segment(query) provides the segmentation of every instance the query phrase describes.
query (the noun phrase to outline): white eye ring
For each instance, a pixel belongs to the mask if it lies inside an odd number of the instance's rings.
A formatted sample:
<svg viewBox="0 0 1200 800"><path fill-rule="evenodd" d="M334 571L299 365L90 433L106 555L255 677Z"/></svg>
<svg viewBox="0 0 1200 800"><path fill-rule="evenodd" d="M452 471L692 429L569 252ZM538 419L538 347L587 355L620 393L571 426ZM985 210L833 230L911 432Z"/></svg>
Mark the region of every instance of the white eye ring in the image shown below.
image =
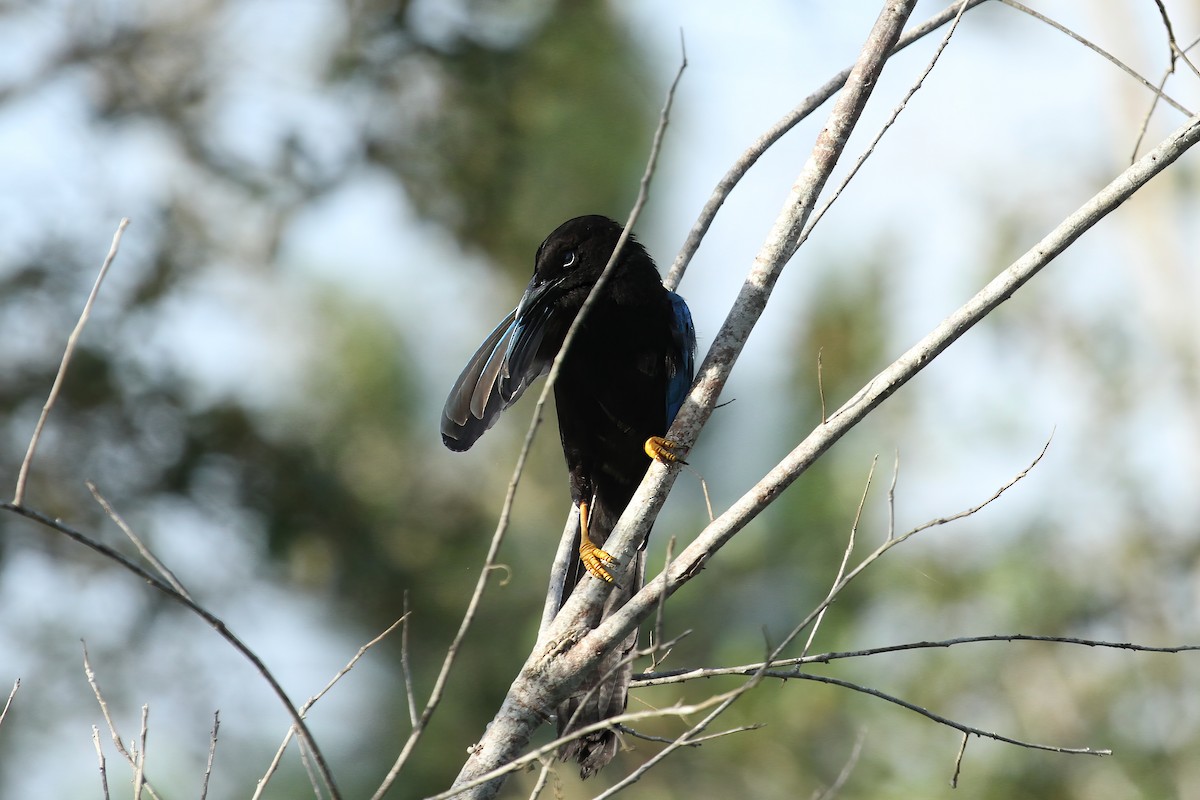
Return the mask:
<svg viewBox="0 0 1200 800"><path fill-rule="evenodd" d="M564 254L561 267L566 268L573 266L577 259L577 254L573 249Z"/></svg>

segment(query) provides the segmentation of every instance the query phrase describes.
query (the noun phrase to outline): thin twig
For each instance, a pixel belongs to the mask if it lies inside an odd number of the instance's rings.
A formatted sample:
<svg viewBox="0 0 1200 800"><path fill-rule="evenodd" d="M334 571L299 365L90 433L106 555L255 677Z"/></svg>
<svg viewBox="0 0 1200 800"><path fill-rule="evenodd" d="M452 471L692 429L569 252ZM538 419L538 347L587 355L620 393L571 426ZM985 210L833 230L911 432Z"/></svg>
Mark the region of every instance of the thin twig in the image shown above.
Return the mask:
<svg viewBox="0 0 1200 800"><path fill-rule="evenodd" d="M662 663L669 654L669 650L659 658L659 649L657 645L663 641L663 634L665 603L665 595L656 610L654 625L651 632L651 663L649 669L652 670ZM664 560L667 566L673 558L676 541L676 537L672 535L668 540Z"/></svg>
<svg viewBox="0 0 1200 800"><path fill-rule="evenodd" d="M408 618L407 599L405 605L405 614L377 636L359 648L355 654L316 695L309 698L302 706L299 711L301 717L305 717L309 710L343 677L352 670L359 660L373 647L394 631L399 626L406 624ZM297 729L293 725L288 731L262 778L258 782L251 800L258 800L281 763L282 758Z"/></svg>
<svg viewBox="0 0 1200 800"><path fill-rule="evenodd" d="M823 424L827 419L826 403L823 382L823 347L819 347L817 354L817 385L821 409L821 420Z"/></svg>
<svg viewBox="0 0 1200 800"><path fill-rule="evenodd" d="M903 699L874 688L838 678L808 673L789 674L788 679L807 680L838 686L875 697L905 708L940 724L962 732L1025 748L1073 755L1112 756L1111 749L1098 749L1090 747L1074 748L1037 743L1018 739L967 725L943 716ZM765 677L782 677L773 675L767 670Z"/></svg>
<svg viewBox="0 0 1200 800"><path fill-rule="evenodd" d="M98 685L94 671L90 663L86 643L81 640L82 644L85 675L86 679L96 698L104 719L108 727L111 738L118 752L135 771L135 775L139 772L138 758L126 748L122 738L116 728L107 703ZM134 782L138 788L145 781L145 787L152 797L158 798L155 791L144 778L143 772L143 780Z"/></svg>
<svg viewBox="0 0 1200 800"><path fill-rule="evenodd" d="M148 704L143 704L141 711L141 721L139 741L140 745L135 760L134 789L133 800L140 800L145 782L145 767L148 730Z"/></svg>
<svg viewBox="0 0 1200 800"><path fill-rule="evenodd" d="M57 399L64 381L67 369L82 331L88 319L102 283L117 254L122 236L131 221L127 218L122 218L113 237L109 251L103 263L79 318L68 339L60 365L47 400L42 409L24 458L21 464L12 503L17 507L23 504L28 473L47 418Z"/></svg>
<svg viewBox="0 0 1200 800"><path fill-rule="evenodd" d="M1143 76L1116 57L1096 44L1056 21L1014 0L998 0L1003 4L1022 12L1052 27L1068 36L1104 58L1140 83L1178 111L1188 117L1195 116L1192 112L1156 87Z"/></svg>
<svg viewBox="0 0 1200 800"><path fill-rule="evenodd" d="M1153 646L1131 643L1058 636L1017 634L994 634L988 635L960 637L944 640L911 642L852 651L838 651L793 658L776 659L771 666L778 667L828 663L840 660L875 656L880 654L929 649L942 649L965 644L1023 642L1040 642L1149 653L1174 654L1200 651L1200 644L1165 646ZM658 686L726 675L749 675L762 670L764 663L760 662L725 668L701 668L637 674L633 675L633 682L645 686ZM776 670L767 676L785 679L801 675L785 671Z"/></svg>
<svg viewBox="0 0 1200 800"><path fill-rule="evenodd" d="M953 773L950 784L952 788L958 788L958 781L961 771L962 764L970 734L964 731L962 741L955 760Z"/></svg>
<svg viewBox="0 0 1200 800"><path fill-rule="evenodd" d="M186 598L191 599L190 595L171 570L162 563L125 521L113 508L109 502L102 496L94 483L86 480L85 484L95 499L110 518L125 534L135 546L144 559L151 564L176 592Z"/></svg>
<svg viewBox="0 0 1200 800"><path fill-rule="evenodd" d="M208 791L209 781L213 766L218 738L219 724L219 710L214 712L214 722L211 733L208 754L201 787L200 800L206 800Z"/></svg>
<svg viewBox="0 0 1200 800"><path fill-rule="evenodd" d="M899 466L900 462L899 449L895 449L893 472L892 479L889 487L887 499L888 513L888 525L886 537L888 539L894 538L895 532L895 504L896 488L898 480Z"/></svg>
<svg viewBox="0 0 1200 800"><path fill-rule="evenodd" d="M541 767L538 778L529 796L529 800L536 800L544 789L552 775L554 762L552 758L545 758L541 760Z"/></svg>
<svg viewBox="0 0 1200 800"><path fill-rule="evenodd" d="M0 727L2 727L5 718L21 683L20 678L16 679L4 705L2 710L0 710Z"/></svg>
<svg viewBox="0 0 1200 800"><path fill-rule="evenodd" d="M94 725L92 727L92 739L98 759L99 768L104 800L110 800L110 794L107 780L106 765L106 761L102 749L98 727Z"/></svg>
<svg viewBox="0 0 1200 800"><path fill-rule="evenodd" d="M831 589L832 594L842 582L851 556L853 552L856 536L878 461L878 454L873 459L855 515L849 534L847 543ZM801 652L802 657L809 652L829 605L825 605L815 619L806 642Z"/></svg>
<svg viewBox="0 0 1200 800"><path fill-rule="evenodd" d="M753 723L690 739L683 744L690 747L699 747L705 742L738 733L756 730L765 727L765 723ZM676 741L676 737L663 737L643 733L624 725L616 725L617 730L633 737L647 741L670 744Z"/></svg>
<svg viewBox="0 0 1200 800"><path fill-rule="evenodd" d="M406 588L403 598L403 612L401 634L401 668L410 720L410 725L415 728L419 720L416 704L413 676L409 659L408 635L410 622L409 617L410 612L408 591Z"/></svg>

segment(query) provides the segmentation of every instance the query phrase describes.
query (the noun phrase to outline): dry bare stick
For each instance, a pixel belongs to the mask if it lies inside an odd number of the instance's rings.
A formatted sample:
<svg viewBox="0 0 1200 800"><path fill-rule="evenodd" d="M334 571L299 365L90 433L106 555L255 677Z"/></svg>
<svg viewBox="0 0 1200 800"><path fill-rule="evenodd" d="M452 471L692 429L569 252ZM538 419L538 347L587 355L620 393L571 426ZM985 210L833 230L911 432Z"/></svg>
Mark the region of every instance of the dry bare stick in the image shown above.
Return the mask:
<svg viewBox="0 0 1200 800"><path fill-rule="evenodd" d="M726 737L733 734L757 730L765 727L765 723L753 723L690 739L682 744L691 747L698 747L708 741ZM624 725L614 726L623 733L642 740L646 741L670 744L677 741L677 737L665 737L646 734Z"/></svg>
<svg viewBox="0 0 1200 800"><path fill-rule="evenodd" d="M352 670L359 660L373 647L394 631L398 626L405 625L409 615L405 599L406 610L404 616L392 623L389 627L358 649L354 656L333 677L317 694L309 698L298 711L303 718L314 704L320 700L343 677ZM281 763L282 758L296 730L295 726L291 726L262 778L258 782L251 800L258 800Z"/></svg>
<svg viewBox="0 0 1200 800"><path fill-rule="evenodd" d="M663 641L663 634L665 603L665 595L663 601L659 603L655 613L655 618L651 633L651 663L648 669L653 670L669 656L670 650L663 653L660 661L658 644ZM677 537L671 536L668 540L664 557L664 567L672 561Z"/></svg>
<svg viewBox="0 0 1200 800"><path fill-rule="evenodd" d="M410 609L409 604L408 592L406 589L403 596L403 610L401 634L401 668L410 720L410 724L414 727L418 724L419 719L416 704L412 672L410 668L408 638Z"/></svg>
<svg viewBox="0 0 1200 800"><path fill-rule="evenodd" d="M2 710L0 710L0 727L2 727L5 718L8 712L16 693L20 687L21 680L18 678L14 683L13 687L8 696Z"/></svg>
<svg viewBox="0 0 1200 800"><path fill-rule="evenodd" d="M544 789L548 782L553 772L554 758L543 758L541 761L541 767L537 781L529 796L529 800L536 800Z"/></svg>
<svg viewBox="0 0 1200 800"><path fill-rule="evenodd" d="M98 758L100 777L102 785L104 800L110 800L110 794L107 780L106 765L106 761L102 749L98 727L94 725L92 727L92 739L96 753Z"/></svg>
<svg viewBox="0 0 1200 800"><path fill-rule="evenodd" d="M798 245L798 237L864 106L916 0L887 3L830 114L830 121L818 138L813 153L797 180L726 321L700 369L700 376L667 436L689 448L710 413L717 395L763 308L773 286ZM502 707L467 760L454 785L460 788L512 760L528 741L541 722L541 714L576 687L587 670L614 645L612 620L619 619L627 634L645 614L639 605L635 611L627 606L590 631L592 609L599 607L609 587L595 581L581 584L568 601L510 689ZM609 550L620 563L628 564L635 545L643 539L665 498L676 471L655 461L610 537L613 545ZM470 794L475 798L491 798L500 788L498 782Z"/></svg>
<svg viewBox="0 0 1200 800"><path fill-rule="evenodd" d="M107 545L93 539L60 521L28 508L12 503L0 503L0 509L26 518L45 528L55 531L109 559L149 584L154 588L187 608L202 619L222 638L251 663L283 705L299 730L300 737L314 754L321 777L335 800L341 797L329 767L303 719L278 681L254 651L238 638L221 619L194 601L179 593L162 579Z"/></svg>
<svg viewBox="0 0 1200 800"><path fill-rule="evenodd" d="M831 592L831 596L827 597L827 603L816 616L806 642L801 652L801 656L806 655L810 649L828 608L828 604L832 602L832 593L841 583L846 571L850 557L853 552L857 532L878 461L877 454L873 459L855 515L850 531L846 547L837 571Z"/></svg>
<svg viewBox="0 0 1200 800"><path fill-rule="evenodd" d="M135 775L135 793L140 793L142 785L150 795L157 800L158 796L149 781L144 778L144 771L136 753L131 753L126 747L117 729L109 711L108 705L98 685L94 671L90 663L86 642L82 642L85 676L96 698L116 749L134 771ZM143 727L142 732L144 738L147 708L143 706Z"/></svg>
<svg viewBox="0 0 1200 800"><path fill-rule="evenodd" d="M952 788L958 788L958 781L961 771L961 767L970 734L964 733L961 745L955 760L954 768L950 784Z"/></svg>
<svg viewBox="0 0 1200 800"><path fill-rule="evenodd" d="M708 230L724 202L737 184L764 153L789 131L823 104L844 86L851 72L851 67L847 67L824 84L759 137L738 159L720 180L702 209L664 280L664 284L670 289L676 289ZM960 12L952 5L931 17L925 22L905 32L896 43L891 56L951 21ZM968 10L982 4L985 0L967 0L964 7Z"/></svg>
<svg viewBox="0 0 1200 800"><path fill-rule="evenodd" d="M166 567L144 543L120 515L115 511L111 505L101 494L92 481L85 481L85 484L95 499L113 522L120 528L136 547L143 558L153 566L171 586L177 592L182 596L191 599L190 595L170 569Z"/></svg>
<svg viewBox="0 0 1200 800"><path fill-rule="evenodd" d="M146 750L148 730L148 704L143 704L141 711L140 744L140 749L135 755L134 791L133 800L140 800L145 782L144 774L145 768Z"/></svg>
<svg viewBox="0 0 1200 800"><path fill-rule="evenodd" d="M1025 741L964 724L943 716L903 699L874 688L837 678L809 673L790 674L788 679L807 680L842 687L878 698L905 708L938 723L962 732L1024 748L1073 755L1107 756L1112 754L1111 749L1079 748L1071 748ZM764 677L778 677L767 671Z"/></svg>
<svg viewBox="0 0 1200 800"><path fill-rule="evenodd" d="M1177 654L1189 652L1200 652L1200 644L1191 644L1168 646L1151 646L1128 642L1118 642L1046 635L1008 634L987 635L960 637L944 640L911 642L852 651L831 652L792 658L775 659L770 666L775 667L830 663L839 660L868 657L888 653L928 649L944 649L965 644L1025 642L1052 643L1160 654ZM682 669L655 673L643 673L634 676L633 682L642 686L655 686L682 683L698 679L729 675L746 676L762 670L765 663L759 662L730 667ZM803 674L776 669L766 676L787 679Z"/></svg>
<svg viewBox="0 0 1200 800"><path fill-rule="evenodd" d="M206 800L208 791L209 781L214 761L219 729L219 710L214 712L214 722L210 738L210 744L205 769L203 775L201 791L199 800Z"/></svg>
<svg viewBox="0 0 1200 800"><path fill-rule="evenodd" d="M122 218L113 237L110 249L103 263L75 327L69 336L60 365L47 400L42 409L19 471L12 504L20 507L23 503L28 473L49 413L58 398L71 358L83 329L89 317L100 287L117 254L122 236L131 221L127 218Z"/></svg>
<svg viewBox="0 0 1200 800"><path fill-rule="evenodd" d="M1188 117L1192 117L1194 113L1166 94L1135 70L1098 45L1052 19L1014 0L998 0L1003 4L1022 12L1050 26L1073 39L1104 58L1140 83L1178 111Z"/></svg>

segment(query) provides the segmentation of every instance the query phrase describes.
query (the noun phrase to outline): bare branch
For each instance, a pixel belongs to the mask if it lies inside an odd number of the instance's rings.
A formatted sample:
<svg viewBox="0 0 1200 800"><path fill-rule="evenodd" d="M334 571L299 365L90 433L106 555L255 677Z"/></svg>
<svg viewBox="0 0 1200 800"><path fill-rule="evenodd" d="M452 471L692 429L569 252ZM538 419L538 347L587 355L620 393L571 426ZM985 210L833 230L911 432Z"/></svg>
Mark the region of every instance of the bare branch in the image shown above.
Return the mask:
<svg viewBox="0 0 1200 800"><path fill-rule="evenodd" d="M97 726L92 725L92 739L98 759L99 769L103 792L104 800L110 800L110 794L107 780L106 765L106 761L102 749L99 732Z"/></svg>
<svg viewBox="0 0 1200 800"><path fill-rule="evenodd" d="M219 710L214 712L214 721L210 737L210 744L202 784L200 796L200 800L206 800L211 772L214 761L219 729Z"/></svg>
<svg viewBox="0 0 1200 800"><path fill-rule="evenodd" d="M14 683L13 687L2 709L0 709L0 727L2 727L5 718L21 683L19 677Z"/></svg>
<svg viewBox="0 0 1200 800"><path fill-rule="evenodd" d="M995 634L952 638L944 640L911 642L852 651L842 651L773 660L771 667L825 663L845 659L869 657L881 654L925 649L946 648L966 644L1006 642L1038 642L1074 645L1095 648L1115 649L1146 653L1175 654L1200 651L1200 643L1170 646L1152 646L1133 643L1044 635L1012 634ZM704 668L637 674L633 675L633 682L645 686L658 686L726 675L750 675L762 670L765 664L760 662L725 668ZM787 678L800 676L799 671L795 674L777 669L767 677Z"/></svg>
<svg viewBox="0 0 1200 800"><path fill-rule="evenodd" d="M1073 748L1036 743L1017 739L964 724L943 716L903 699L874 688L837 678L807 673L790 674L788 679L808 680L846 688L881 699L907 709L938 723L962 732L1025 748L1073 755L1112 756L1111 749L1097 749L1089 747ZM783 677L767 671L765 677Z"/></svg>
<svg viewBox="0 0 1200 800"><path fill-rule="evenodd" d="M410 613L408 591L405 590L403 598L403 610L401 636L401 668L410 720L410 724L414 727L418 724L419 719L416 704L412 672L410 665L408 644L409 618Z"/></svg>
<svg viewBox="0 0 1200 800"><path fill-rule="evenodd" d="M143 704L141 711L141 721L139 741L139 751L135 754L134 795L134 800L140 800L143 789L146 784L144 776L148 730L148 704Z"/></svg>
<svg viewBox="0 0 1200 800"><path fill-rule="evenodd" d="M20 467L12 504L19 507L23 504L26 484L30 467L47 418L57 399L64 381L67 369L82 331L88 319L102 283L117 254L122 236L131 221L127 218L122 218L113 237L110 249L103 263L75 327L69 336L60 365L47 400L42 409L26 453Z"/></svg>
<svg viewBox="0 0 1200 800"><path fill-rule="evenodd" d="M873 459L855 515L845 549L829 594L825 602L813 622L810 633L801 653L802 656L808 653L830 604L842 585L850 557L853 552L857 531L865 505L878 461L877 454Z"/></svg>
<svg viewBox="0 0 1200 800"><path fill-rule="evenodd" d="M682 744L691 747L697 747L706 742L738 733L761 729L766 723L756 723L754 724L740 726L704 736L690 739ZM677 737L663 737L646 734L624 725L618 725L615 727L623 733L642 740L669 744L677 741Z"/></svg>
<svg viewBox="0 0 1200 800"><path fill-rule="evenodd" d="M961 767L967 745L969 738L969 734L964 733L960 747L955 760L953 775L950 783L952 788L958 788L958 781L961 771Z"/></svg>

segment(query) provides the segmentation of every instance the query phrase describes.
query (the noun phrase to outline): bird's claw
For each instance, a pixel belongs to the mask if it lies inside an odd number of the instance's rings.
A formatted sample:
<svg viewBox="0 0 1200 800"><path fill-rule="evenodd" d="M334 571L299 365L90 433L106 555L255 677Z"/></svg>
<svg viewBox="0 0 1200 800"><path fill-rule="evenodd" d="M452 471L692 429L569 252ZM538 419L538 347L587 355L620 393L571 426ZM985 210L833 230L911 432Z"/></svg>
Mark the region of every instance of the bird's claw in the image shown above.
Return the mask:
<svg viewBox="0 0 1200 800"><path fill-rule="evenodd" d="M678 443L662 437L655 436L647 439L644 445L644 450L649 457L663 463L672 463L687 464L677 451L682 449Z"/></svg>
<svg viewBox="0 0 1200 800"><path fill-rule="evenodd" d="M584 540L581 544L579 550L580 559L587 572L593 576L608 583L613 583L614 579L612 575L605 567L617 564L616 559L607 552L596 546L589 540Z"/></svg>

